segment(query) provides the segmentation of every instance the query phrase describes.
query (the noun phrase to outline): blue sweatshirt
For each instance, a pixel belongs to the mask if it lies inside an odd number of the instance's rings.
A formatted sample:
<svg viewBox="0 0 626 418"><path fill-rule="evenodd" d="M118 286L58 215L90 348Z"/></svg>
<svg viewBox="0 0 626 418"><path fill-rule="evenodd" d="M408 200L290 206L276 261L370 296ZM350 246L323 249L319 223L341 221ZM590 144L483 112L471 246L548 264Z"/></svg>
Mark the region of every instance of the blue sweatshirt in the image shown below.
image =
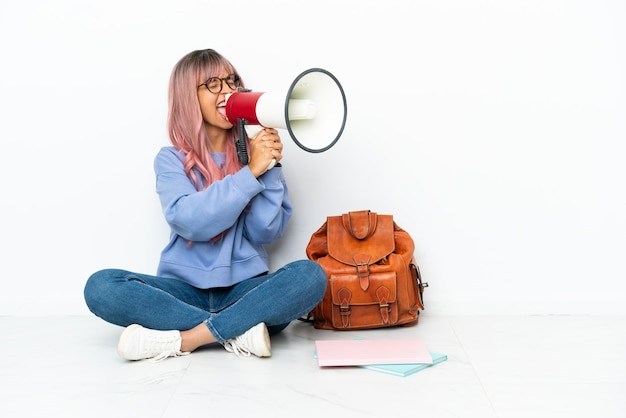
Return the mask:
<svg viewBox="0 0 626 418"><path fill-rule="evenodd" d="M268 256L263 246L282 236L291 217L292 210L287 187L281 167L274 167L256 179L247 166L237 172L211 184L206 190L198 191L185 173L183 165L184 153L171 146L162 148L155 157L156 188L165 218L171 229L170 240L162 252L157 272L158 276L179 279L199 288L208 288L229 286L268 271ZM224 231L220 239L210 241Z"/></svg>

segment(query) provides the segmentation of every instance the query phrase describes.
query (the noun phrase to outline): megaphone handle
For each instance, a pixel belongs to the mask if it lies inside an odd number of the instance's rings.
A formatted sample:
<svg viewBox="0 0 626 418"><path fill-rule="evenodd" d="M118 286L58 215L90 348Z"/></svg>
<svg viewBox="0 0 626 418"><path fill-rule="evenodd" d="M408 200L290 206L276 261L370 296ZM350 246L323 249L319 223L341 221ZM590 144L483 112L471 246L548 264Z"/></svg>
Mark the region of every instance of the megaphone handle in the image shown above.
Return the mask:
<svg viewBox="0 0 626 418"><path fill-rule="evenodd" d="M246 144L246 133L244 127L245 123L245 119L239 117L238 122L238 129L239 139L235 141L236 149L238 157L240 163L245 165L248 164L248 156Z"/></svg>

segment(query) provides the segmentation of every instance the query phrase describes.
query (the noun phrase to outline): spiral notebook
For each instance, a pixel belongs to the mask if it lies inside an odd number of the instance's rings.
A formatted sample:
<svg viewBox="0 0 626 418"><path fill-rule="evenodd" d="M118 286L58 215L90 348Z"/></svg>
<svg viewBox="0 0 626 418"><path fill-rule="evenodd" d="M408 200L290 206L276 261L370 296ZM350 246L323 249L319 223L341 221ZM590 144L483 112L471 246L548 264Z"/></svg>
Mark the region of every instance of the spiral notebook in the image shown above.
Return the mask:
<svg viewBox="0 0 626 418"><path fill-rule="evenodd" d="M390 364L433 364L431 355L421 340L417 339L385 339L381 340L367 339L359 339L355 340L315 340L316 354L319 366L356 366Z"/></svg>

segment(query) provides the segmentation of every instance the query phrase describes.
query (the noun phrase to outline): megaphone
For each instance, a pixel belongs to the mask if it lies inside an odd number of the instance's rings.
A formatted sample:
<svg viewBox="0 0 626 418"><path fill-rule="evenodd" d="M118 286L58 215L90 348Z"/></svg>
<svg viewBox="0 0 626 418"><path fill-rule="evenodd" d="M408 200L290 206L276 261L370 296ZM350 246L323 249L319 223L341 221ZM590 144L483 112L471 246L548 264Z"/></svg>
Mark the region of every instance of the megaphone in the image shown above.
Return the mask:
<svg viewBox="0 0 626 418"><path fill-rule="evenodd" d="M240 138L236 141L240 162L247 165L248 159L243 132L245 128L250 136L255 126L258 131L262 127L288 130L293 141L302 149L308 152L317 153L325 151L332 147L339 139L345 126L347 115L347 104L344 90L335 76L328 71L320 68L311 68L298 75L286 91L276 93L258 92L242 89L227 96L225 107L227 119L234 125L238 125Z"/></svg>

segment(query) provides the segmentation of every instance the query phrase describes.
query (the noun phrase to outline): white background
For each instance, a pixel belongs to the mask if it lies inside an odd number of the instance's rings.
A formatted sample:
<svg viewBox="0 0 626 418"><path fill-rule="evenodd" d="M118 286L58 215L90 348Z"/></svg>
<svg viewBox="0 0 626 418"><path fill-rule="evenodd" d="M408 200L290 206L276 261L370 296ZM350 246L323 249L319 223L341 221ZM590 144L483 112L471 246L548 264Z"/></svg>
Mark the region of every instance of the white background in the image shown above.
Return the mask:
<svg viewBox="0 0 626 418"><path fill-rule="evenodd" d="M626 128L626 3L620 0L551 0L499 1L435 0L345 1L243 0L218 1L92 0L3 0L0 4L0 122L1 132L0 177L2 236L0 315L88 314L82 295L84 281L97 269L115 267L153 274L168 233L154 189L153 158L160 147L169 144L166 133L166 98L169 73L180 57L195 49L214 48L231 60L255 91L270 91L312 66L327 69L342 83L348 102L348 123L337 145L324 154L310 154L298 149L285 132L284 167L296 211L285 237L270 247L274 267L304 257L309 237L329 216L363 208L394 216L396 222L413 236L423 276L428 283L425 313L460 314L626 314L624 259L626 248L625 150Z"/></svg>

